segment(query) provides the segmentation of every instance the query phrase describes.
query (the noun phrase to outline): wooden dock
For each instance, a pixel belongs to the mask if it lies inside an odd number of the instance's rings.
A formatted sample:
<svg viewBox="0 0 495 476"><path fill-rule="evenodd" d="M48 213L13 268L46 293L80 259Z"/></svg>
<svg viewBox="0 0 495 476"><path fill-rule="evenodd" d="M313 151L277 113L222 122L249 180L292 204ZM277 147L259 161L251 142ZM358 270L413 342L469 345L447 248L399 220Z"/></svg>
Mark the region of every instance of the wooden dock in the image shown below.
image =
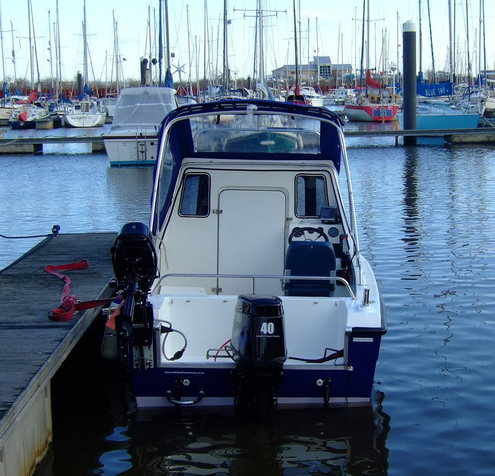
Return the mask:
<svg viewBox="0 0 495 476"><path fill-rule="evenodd" d="M63 282L42 270L47 265L65 264L85 259L89 261L89 268L85 270L66 272L73 280L72 291L81 301L109 297L111 292L108 282L113 275L110 250L116 235L115 233L89 233L85 234L63 234L47 238L0 273L0 476L19 476L30 475L45 453L52 438L51 403L50 382L58 369L99 313L97 308L77 314L70 322L54 322L48 319L49 311L59 304Z"/></svg>

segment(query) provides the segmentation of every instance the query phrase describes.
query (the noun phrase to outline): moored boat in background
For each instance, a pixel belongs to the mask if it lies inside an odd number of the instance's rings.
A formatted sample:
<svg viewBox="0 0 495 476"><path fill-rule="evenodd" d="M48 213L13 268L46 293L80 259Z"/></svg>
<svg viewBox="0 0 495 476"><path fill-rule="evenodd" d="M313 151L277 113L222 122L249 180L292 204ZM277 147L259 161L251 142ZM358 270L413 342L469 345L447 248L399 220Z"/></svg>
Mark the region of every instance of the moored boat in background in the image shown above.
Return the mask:
<svg viewBox="0 0 495 476"><path fill-rule="evenodd" d="M147 138L147 136L156 136L161 122L168 113L177 107L174 89L163 87L135 87L122 89L116 106L112 124L108 136L127 136L127 139L119 139L105 140L105 146L111 166L145 166L154 165L157 155L157 138Z"/></svg>
<svg viewBox="0 0 495 476"><path fill-rule="evenodd" d="M84 128L99 127L105 124L106 116L106 111L102 110L97 102L93 100L83 100L78 103L72 104L67 110L65 117L66 122L68 126L78 128Z"/></svg>

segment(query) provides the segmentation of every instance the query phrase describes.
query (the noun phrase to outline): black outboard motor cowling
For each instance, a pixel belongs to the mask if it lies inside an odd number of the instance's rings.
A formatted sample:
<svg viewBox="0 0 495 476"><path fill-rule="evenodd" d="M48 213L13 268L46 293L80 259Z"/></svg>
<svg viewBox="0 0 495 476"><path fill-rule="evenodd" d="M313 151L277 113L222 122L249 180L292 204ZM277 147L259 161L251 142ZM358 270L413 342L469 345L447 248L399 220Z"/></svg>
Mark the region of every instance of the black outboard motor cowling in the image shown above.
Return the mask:
<svg viewBox="0 0 495 476"><path fill-rule="evenodd" d="M157 258L155 249L152 242L152 238L149 229L145 224L137 222L131 222L123 226L112 248L112 261L115 275L119 283L127 283L136 281L142 291L147 292L149 289L157 273Z"/></svg>
<svg viewBox="0 0 495 476"><path fill-rule="evenodd" d="M112 262L117 283L117 288L124 300L119 317L116 321L117 343L120 361L128 370L139 368L144 370L153 366L154 359L153 350L153 314L152 307L147 298L152 284L157 274L157 256L148 227L144 223L132 222L123 226L112 247Z"/></svg>
<svg viewBox="0 0 495 476"><path fill-rule="evenodd" d="M236 403L238 408L242 410L254 411L259 415L265 416L272 408L276 399L278 388L282 379L282 370L286 355L282 301L277 297L239 296L236 308L231 341L232 356L236 364L235 376L236 388Z"/></svg>
<svg viewBox="0 0 495 476"><path fill-rule="evenodd" d="M238 299L233 328L231 343L234 359L239 366L246 368L262 368L266 369L281 368L286 359L286 352L283 319L283 309L281 300L277 297L244 296L240 295Z"/></svg>

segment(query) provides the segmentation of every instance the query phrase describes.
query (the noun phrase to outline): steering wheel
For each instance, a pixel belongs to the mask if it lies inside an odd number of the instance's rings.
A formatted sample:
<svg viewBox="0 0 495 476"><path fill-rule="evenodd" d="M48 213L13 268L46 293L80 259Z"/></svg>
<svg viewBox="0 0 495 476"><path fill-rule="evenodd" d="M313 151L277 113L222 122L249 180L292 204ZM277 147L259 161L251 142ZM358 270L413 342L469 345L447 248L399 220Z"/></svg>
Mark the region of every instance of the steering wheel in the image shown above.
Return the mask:
<svg viewBox="0 0 495 476"><path fill-rule="evenodd" d="M316 227L296 227L292 229L287 242L291 243L294 238L299 238L303 237L307 241L316 241L321 238L328 243L329 239L327 235L324 231L322 227L314 228ZM313 238L308 239L306 233L310 235L317 234L317 236Z"/></svg>

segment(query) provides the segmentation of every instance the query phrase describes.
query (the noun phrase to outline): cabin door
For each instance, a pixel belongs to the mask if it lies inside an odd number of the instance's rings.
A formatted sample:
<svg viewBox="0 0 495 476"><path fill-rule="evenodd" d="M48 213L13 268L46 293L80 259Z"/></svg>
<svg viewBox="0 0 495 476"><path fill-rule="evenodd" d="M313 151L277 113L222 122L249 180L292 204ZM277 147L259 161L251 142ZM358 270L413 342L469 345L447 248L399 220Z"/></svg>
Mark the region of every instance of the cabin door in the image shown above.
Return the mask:
<svg viewBox="0 0 495 476"><path fill-rule="evenodd" d="M282 191L272 190L229 190L221 191L219 196L218 231L218 274L273 275L282 275L284 270L286 207L286 197ZM251 294L253 290L253 280L248 278L219 278L218 286L223 294ZM274 295L281 295L281 284L280 279L255 279L254 288L255 294Z"/></svg>

